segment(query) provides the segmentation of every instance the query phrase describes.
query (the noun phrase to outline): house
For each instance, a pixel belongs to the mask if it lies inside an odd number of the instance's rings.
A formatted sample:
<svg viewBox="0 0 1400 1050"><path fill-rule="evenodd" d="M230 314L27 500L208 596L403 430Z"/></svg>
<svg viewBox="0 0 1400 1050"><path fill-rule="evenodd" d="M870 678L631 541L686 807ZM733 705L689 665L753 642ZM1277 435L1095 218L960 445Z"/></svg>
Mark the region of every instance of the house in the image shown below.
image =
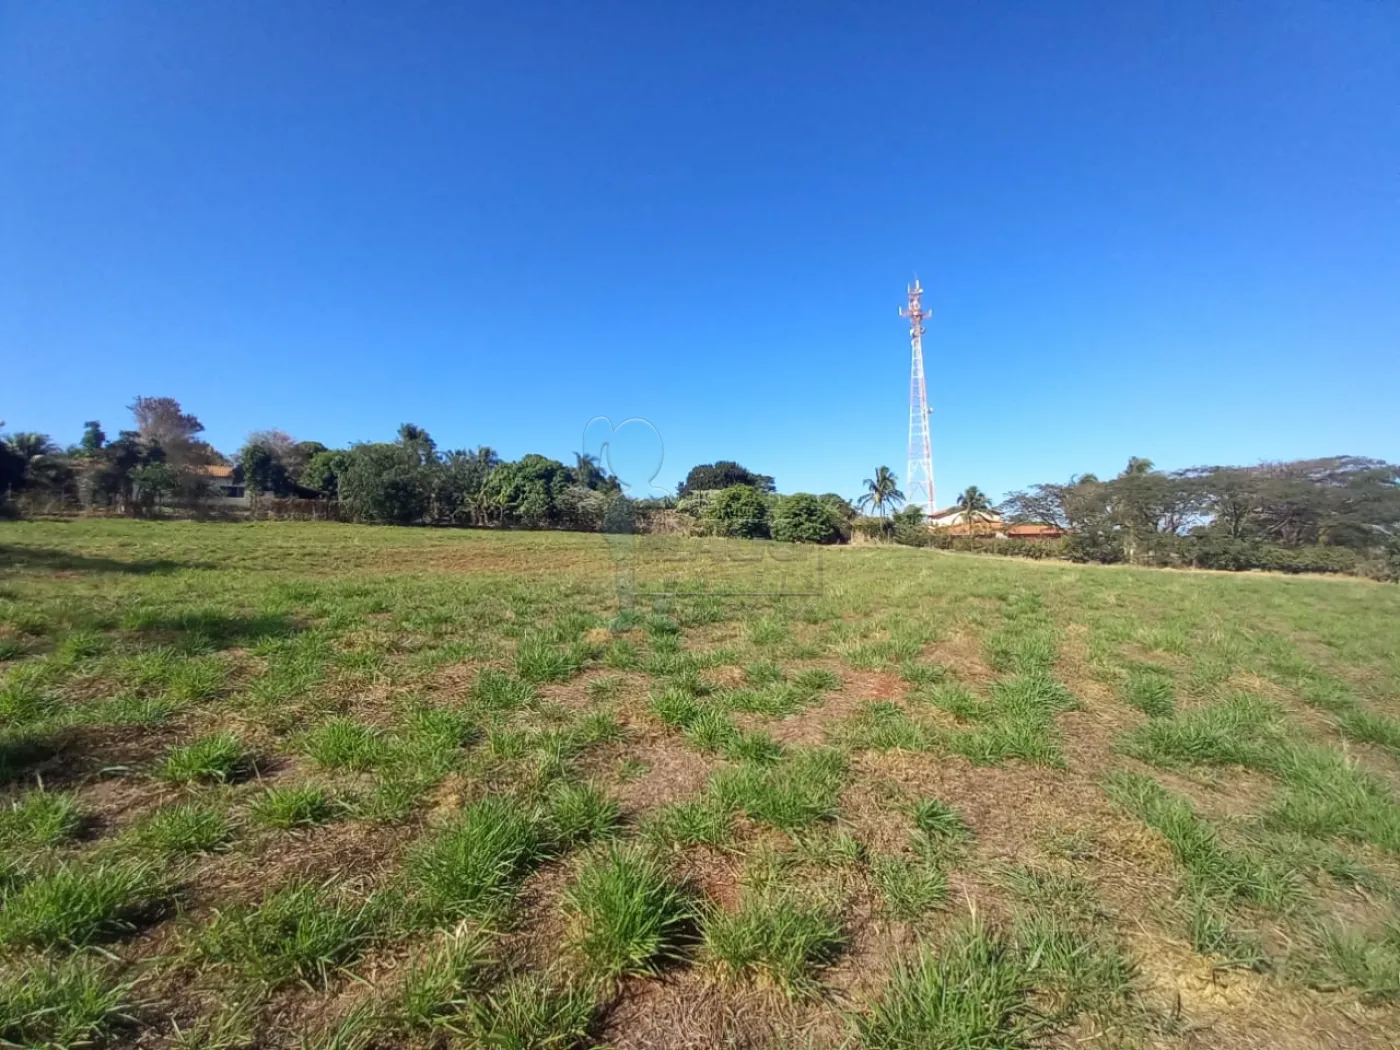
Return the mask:
<svg viewBox="0 0 1400 1050"><path fill-rule="evenodd" d="M199 472L208 479L211 497L227 505L246 506L248 502L246 490L241 477L241 472L236 467L224 465L209 465L199 468Z"/></svg>
<svg viewBox="0 0 1400 1050"><path fill-rule="evenodd" d="M962 508L955 506L938 511L926 518L925 522L929 527L943 531L950 535L959 536L977 535L982 536L996 536L1002 534L1003 526L1001 517L995 510L987 510L973 514L971 522Z"/></svg>
<svg viewBox="0 0 1400 1050"><path fill-rule="evenodd" d="M976 536L1041 541L1061 538L1066 535L1066 531L1056 526L1038 523L1005 524L1000 514L992 509L973 516L975 520L969 521L962 508L952 507L938 512L926 519L927 525L952 536Z"/></svg>

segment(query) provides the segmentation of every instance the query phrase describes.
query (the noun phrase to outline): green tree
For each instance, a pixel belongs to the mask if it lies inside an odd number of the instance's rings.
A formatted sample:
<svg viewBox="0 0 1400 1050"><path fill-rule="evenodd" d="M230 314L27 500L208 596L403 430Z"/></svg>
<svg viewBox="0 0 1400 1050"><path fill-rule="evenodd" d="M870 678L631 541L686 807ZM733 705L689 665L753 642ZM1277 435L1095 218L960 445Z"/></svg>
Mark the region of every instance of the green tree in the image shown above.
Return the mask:
<svg viewBox="0 0 1400 1050"><path fill-rule="evenodd" d="M520 525L530 528L553 527L562 523L558 498L572 482L572 472L560 462L537 454L529 454L514 462L502 463L493 469L482 487L482 503L490 515L503 524Z"/></svg>
<svg viewBox="0 0 1400 1050"><path fill-rule="evenodd" d="M771 514L771 533L774 540L786 542L825 544L835 543L841 540L842 532L830 506L814 494L797 493L779 499Z"/></svg>
<svg viewBox="0 0 1400 1050"><path fill-rule="evenodd" d="M242 470L243 480L247 491L254 496L270 493L277 497L289 496L293 490L293 484L276 448L266 443L248 443L239 451L238 463Z"/></svg>
<svg viewBox="0 0 1400 1050"><path fill-rule="evenodd" d="M712 464L701 464L692 468L678 489L678 496L684 496L694 492L723 490L739 485L749 486L763 493L771 493L776 489L773 477L755 473L733 461L718 461Z"/></svg>
<svg viewBox="0 0 1400 1050"><path fill-rule="evenodd" d="M419 460L420 464L426 465L436 461L436 444L425 429L411 423L403 423L398 430L399 443L414 452Z"/></svg>
<svg viewBox="0 0 1400 1050"><path fill-rule="evenodd" d="M134 499L145 509L158 511L169 498L178 491L180 484L180 473L166 461L156 461L144 464L134 469L131 473Z"/></svg>
<svg viewBox="0 0 1400 1050"><path fill-rule="evenodd" d="M344 471L348 462L349 453L344 450L325 450L313 454L308 460L298 482L303 488L316 492L322 496L331 499L339 499L339 478Z"/></svg>
<svg viewBox="0 0 1400 1050"><path fill-rule="evenodd" d="M106 436L99 421L92 420L84 422L84 431L79 445L80 451L90 454L100 452L106 444Z"/></svg>
<svg viewBox="0 0 1400 1050"><path fill-rule="evenodd" d="M905 501L904 494L897 488L897 476L885 465L877 468L874 478L869 478L864 481L866 490L858 502L859 507L873 509L876 514L882 517Z"/></svg>
<svg viewBox="0 0 1400 1050"><path fill-rule="evenodd" d="M339 496L351 516L360 521L390 524L414 524L422 521L431 506L430 477L417 450L400 443L358 444L347 452L343 470L338 479Z"/></svg>
<svg viewBox="0 0 1400 1050"><path fill-rule="evenodd" d="M746 538L766 538L769 534L769 512L768 499L754 487L747 485L735 485L716 493L706 505L702 513L702 521L713 535Z"/></svg>

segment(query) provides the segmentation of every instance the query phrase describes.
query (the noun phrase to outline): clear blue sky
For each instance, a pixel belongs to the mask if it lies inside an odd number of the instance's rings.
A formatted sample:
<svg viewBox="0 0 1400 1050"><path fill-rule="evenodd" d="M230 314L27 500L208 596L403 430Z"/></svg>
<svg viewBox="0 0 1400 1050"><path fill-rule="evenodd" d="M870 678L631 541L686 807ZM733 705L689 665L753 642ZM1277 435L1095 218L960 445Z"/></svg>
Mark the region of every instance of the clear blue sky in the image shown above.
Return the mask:
<svg viewBox="0 0 1400 1050"><path fill-rule="evenodd" d="M532 450L567 459L592 415L649 417L666 440L665 486L696 462L730 458L777 477L781 489L855 493L880 462L905 474L908 338L896 310L915 271L929 290L928 366L940 504L972 482L992 493L1085 471L1113 473L1134 453L1169 467L1349 452L1400 459L1400 11L1394 2L787 3L148 3L0 2L0 419L72 442L89 417L116 433L135 394L177 396L227 453L252 429L276 427L332 445L387 438L402 420L426 426L444 448L489 443L511 458Z"/></svg>

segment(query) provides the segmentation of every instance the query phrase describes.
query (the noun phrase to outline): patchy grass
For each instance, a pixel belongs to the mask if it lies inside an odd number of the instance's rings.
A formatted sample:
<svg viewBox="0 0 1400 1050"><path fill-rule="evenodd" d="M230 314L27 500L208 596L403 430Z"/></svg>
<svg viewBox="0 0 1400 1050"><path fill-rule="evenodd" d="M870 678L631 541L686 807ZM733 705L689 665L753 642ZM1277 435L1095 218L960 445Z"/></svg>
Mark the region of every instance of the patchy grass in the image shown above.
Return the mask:
<svg viewBox="0 0 1400 1050"><path fill-rule="evenodd" d="M7 809L0 810L0 850L31 850L49 848L63 844L75 836L82 824L82 813L76 798L70 793L50 792L41 789L28 792L13 800Z"/></svg>
<svg viewBox="0 0 1400 1050"><path fill-rule="evenodd" d="M794 752L779 763L744 763L720 775L710 787L720 804L731 811L742 811L751 819L788 831L799 830L836 816L838 796L846 781L846 762L835 750L818 749Z"/></svg>
<svg viewBox="0 0 1400 1050"><path fill-rule="evenodd" d="M791 582L805 552L737 541L636 536L638 581L667 586L620 606L613 553L597 536L273 523L0 522L0 1042L16 1045L202 1048L711 1046L929 1047L1341 1045L1390 1048L1400 1032L1400 669L1394 647L1400 590L1353 580L1183 573L1031 562L868 546L824 551L820 594L765 594L763 583Z"/></svg>
<svg viewBox="0 0 1400 1050"><path fill-rule="evenodd" d="M220 911L195 935L193 949L202 960L233 970L239 977L274 987L293 981L324 986L334 973L354 961L372 934L377 913L368 903L344 899L329 887L297 882L269 893L258 905L236 905Z"/></svg>
<svg viewBox="0 0 1400 1050"><path fill-rule="evenodd" d="M1027 1046L1031 1034L1030 983L1028 971L1010 943L975 923L937 950L925 948L898 964L879 997L857 1021L859 1036L864 1046L905 1050L919 1050L930 1047L998 1048Z"/></svg>
<svg viewBox="0 0 1400 1050"><path fill-rule="evenodd" d="M87 1045L109 1035L125 1020L124 1002L132 984L118 978L113 963L98 956L78 955L67 957L31 956L0 968L0 1039L5 1045L58 1050Z"/></svg>

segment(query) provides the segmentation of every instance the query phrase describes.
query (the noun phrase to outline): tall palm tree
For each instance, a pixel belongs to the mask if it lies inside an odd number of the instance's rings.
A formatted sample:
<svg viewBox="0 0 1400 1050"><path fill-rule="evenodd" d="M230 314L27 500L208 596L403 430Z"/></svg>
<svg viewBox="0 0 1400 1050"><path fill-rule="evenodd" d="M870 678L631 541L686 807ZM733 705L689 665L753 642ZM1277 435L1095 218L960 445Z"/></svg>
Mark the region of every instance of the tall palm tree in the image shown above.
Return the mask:
<svg viewBox="0 0 1400 1050"><path fill-rule="evenodd" d="M969 486L958 498L956 506L962 513L963 521L968 527L968 531L970 535L974 533L977 525L991 519L991 503L987 496L976 486Z"/></svg>
<svg viewBox="0 0 1400 1050"><path fill-rule="evenodd" d="M905 495L897 488L897 476L886 466L877 467L874 478L865 480L866 492L858 501L858 506L872 509L881 516L885 516L888 509L896 508L905 501Z"/></svg>

